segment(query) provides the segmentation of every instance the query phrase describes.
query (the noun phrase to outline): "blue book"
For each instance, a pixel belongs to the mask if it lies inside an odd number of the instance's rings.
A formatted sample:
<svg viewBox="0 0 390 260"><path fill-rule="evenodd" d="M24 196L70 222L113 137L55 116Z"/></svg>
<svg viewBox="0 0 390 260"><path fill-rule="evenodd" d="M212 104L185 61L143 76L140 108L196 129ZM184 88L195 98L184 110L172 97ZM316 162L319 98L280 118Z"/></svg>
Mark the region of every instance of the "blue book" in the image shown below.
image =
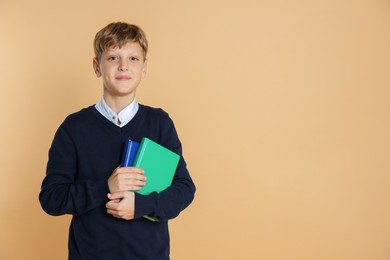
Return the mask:
<svg viewBox="0 0 390 260"><path fill-rule="evenodd" d="M121 165L121 167L129 167L133 166L133 163L137 153L140 143L139 143L129 139L125 141L124 148L122 156Z"/></svg>

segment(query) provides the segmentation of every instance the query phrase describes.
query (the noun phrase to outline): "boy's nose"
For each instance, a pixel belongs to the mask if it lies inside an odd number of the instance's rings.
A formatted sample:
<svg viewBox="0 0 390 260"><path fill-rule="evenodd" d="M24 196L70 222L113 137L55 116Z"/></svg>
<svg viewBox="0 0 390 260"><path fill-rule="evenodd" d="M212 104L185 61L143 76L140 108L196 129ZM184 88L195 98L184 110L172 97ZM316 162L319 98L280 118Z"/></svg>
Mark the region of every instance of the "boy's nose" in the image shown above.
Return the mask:
<svg viewBox="0 0 390 260"><path fill-rule="evenodd" d="M127 71L128 69L128 67L126 63L125 62L121 62L119 66L119 70L122 71Z"/></svg>

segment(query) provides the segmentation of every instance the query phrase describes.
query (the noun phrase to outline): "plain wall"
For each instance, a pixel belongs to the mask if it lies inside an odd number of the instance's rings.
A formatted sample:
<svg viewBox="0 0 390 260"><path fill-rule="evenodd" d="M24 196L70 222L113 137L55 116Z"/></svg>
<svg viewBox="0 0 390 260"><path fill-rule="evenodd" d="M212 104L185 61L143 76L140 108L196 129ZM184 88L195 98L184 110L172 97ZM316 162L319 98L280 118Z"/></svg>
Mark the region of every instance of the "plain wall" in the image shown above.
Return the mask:
<svg viewBox="0 0 390 260"><path fill-rule="evenodd" d="M157 107L163 107L174 120L184 147L184 155L197 188L196 198L192 205L177 218L170 222L172 259L361 260L390 260L390 119L389 115L390 103L390 5L383 0L354 1L350 0L306 1L270 0L216 1L96 1L0 0L0 84L1 90L0 113L0 174L0 259L66 259L69 216L51 217L42 212L38 200L41 182L44 177L48 151L56 129L67 115L99 101L102 93L101 81L95 77L92 68L94 34L111 21L123 21L138 24L146 31L150 44L148 75L138 89L138 102Z"/></svg>

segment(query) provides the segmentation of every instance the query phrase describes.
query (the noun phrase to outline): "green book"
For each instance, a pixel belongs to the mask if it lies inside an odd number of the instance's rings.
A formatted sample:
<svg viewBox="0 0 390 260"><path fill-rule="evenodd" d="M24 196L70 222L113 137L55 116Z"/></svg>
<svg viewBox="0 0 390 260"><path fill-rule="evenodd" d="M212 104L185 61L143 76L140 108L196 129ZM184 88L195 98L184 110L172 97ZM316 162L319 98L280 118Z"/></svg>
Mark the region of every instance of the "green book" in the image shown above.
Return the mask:
<svg viewBox="0 0 390 260"><path fill-rule="evenodd" d="M144 175L147 177L146 184L142 189L136 192L140 194L147 195L155 191L160 192L164 190L170 186L172 182L180 157L179 155L175 153L155 142L149 139L144 137L142 139L133 164L134 167L140 168L144 170Z"/></svg>
<svg viewBox="0 0 390 260"><path fill-rule="evenodd" d="M155 191L160 192L164 190L170 186L172 182L180 157L179 155L175 153L153 141L149 139L144 137L142 139L135 158L134 161L133 166L144 170L144 175L147 177L146 184L142 189L136 192L140 194L147 195ZM159 222L159 219L157 218L145 215L143 217L153 222Z"/></svg>

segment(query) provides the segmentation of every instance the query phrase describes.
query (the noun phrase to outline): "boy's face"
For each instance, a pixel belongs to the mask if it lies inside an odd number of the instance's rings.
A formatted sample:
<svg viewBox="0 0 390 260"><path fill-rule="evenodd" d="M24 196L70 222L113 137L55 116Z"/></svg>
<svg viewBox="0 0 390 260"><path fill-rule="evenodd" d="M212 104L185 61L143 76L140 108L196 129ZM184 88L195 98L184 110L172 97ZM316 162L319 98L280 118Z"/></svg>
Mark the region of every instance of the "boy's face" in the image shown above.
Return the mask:
<svg viewBox="0 0 390 260"><path fill-rule="evenodd" d="M130 100L134 99L137 87L144 76L145 76L146 72L147 63L143 55L143 51L140 45L134 42L129 42L120 48L114 47L110 47L103 52L99 61L95 57L93 61L93 67L97 77L102 77L104 90L104 96L108 96L111 98L122 97L126 97Z"/></svg>

